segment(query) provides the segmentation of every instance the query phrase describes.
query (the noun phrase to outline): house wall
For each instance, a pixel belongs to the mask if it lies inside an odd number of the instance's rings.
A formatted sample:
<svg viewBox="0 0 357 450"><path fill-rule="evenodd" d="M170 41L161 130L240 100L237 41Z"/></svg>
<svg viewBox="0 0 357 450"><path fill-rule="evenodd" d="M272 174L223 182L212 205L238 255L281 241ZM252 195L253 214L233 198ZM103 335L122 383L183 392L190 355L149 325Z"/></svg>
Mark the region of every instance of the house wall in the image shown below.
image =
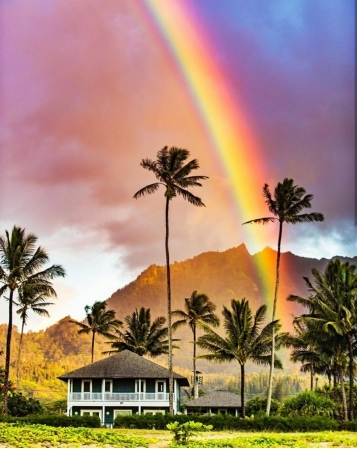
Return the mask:
<svg viewBox="0 0 357 450"><path fill-rule="evenodd" d="M113 392L130 393L135 392L135 380L133 379L114 379L113 382Z"/></svg>

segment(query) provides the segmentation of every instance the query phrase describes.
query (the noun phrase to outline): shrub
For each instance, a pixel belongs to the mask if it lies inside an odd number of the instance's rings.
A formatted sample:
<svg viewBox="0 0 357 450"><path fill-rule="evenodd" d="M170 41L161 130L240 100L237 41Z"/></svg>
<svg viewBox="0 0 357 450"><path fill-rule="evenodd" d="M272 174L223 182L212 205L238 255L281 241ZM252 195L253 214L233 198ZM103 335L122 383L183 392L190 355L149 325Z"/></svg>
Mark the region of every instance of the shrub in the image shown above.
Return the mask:
<svg viewBox="0 0 357 450"><path fill-rule="evenodd" d="M175 422L167 424L167 429L174 433L173 443L176 443L181 445L185 445L191 437L200 434L198 432L211 430L214 427L211 425L204 425L200 422L190 421L183 423L179 424L176 420Z"/></svg>
<svg viewBox="0 0 357 450"><path fill-rule="evenodd" d="M251 416L262 416L266 414L267 403L267 399L257 396L248 401L245 408L246 416L250 417ZM276 415L278 412L281 405L281 403L276 400L272 399L271 400L271 404L270 415Z"/></svg>
<svg viewBox="0 0 357 450"><path fill-rule="evenodd" d="M38 424L51 426L58 427L80 427L97 428L101 427L101 423L98 416L76 416L54 415L30 415L23 417L4 416L0 416L0 422L5 422L9 423L20 422L28 424Z"/></svg>
<svg viewBox="0 0 357 450"><path fill-rule="evenodd" d="M188 416L184 415L135 415L131 416L116 416L114 427L123 428L152 429L152 428L164 430L167 424L174 422L181 424L191 421L201 422L204 425L212 425L214 430L255 431L283 431L288 432L299 431L338 430L338 422L332 419L325 417L304 417L298 416L286 418L277 416L256 418L252 419L242 419L238 417L227 415L204 416L192 415Z"/></svg>
<svg viewBox="0 0 357 450"><path fill-rule="evenodd" d="M303 391L295 396L284 401L280 411L280 414L285 417L297 415L300 416L316 416L333 417L334 407L333 401L320 395L319 395L312 391Z"/></svg>
<svg viewBox="0 0 357 450"><path fill-rule="evenodd" d="M11 416L22 417L26 416L30 414L39 414L43 413L43 408L39 401L36 399L31 398L27 398L20 393L13 392L8 398L8 411Z"/></svg>

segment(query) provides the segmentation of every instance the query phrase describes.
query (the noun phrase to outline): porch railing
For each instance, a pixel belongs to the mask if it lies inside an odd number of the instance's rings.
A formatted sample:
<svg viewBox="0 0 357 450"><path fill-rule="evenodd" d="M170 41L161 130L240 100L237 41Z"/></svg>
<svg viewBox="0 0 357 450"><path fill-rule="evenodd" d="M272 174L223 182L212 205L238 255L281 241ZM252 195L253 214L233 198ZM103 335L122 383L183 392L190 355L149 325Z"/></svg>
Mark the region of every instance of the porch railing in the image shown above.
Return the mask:
<svg viewBox="0 0 357 450"><path fill-rule="evenodd" d="M169 401L169 393L105 393L83 392L77 393L72 391L69 395L69 401L99 401L128 402L151 401ZM175 394L174 397L175 400Z"/></svg>

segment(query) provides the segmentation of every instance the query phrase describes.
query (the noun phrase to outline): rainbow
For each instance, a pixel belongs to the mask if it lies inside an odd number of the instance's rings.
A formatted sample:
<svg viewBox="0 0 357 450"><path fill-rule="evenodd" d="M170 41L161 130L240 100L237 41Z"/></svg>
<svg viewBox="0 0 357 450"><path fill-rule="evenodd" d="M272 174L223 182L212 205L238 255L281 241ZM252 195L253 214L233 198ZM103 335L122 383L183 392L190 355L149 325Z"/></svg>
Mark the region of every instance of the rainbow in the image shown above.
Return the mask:
<svg viewBox="0 0 357 450"><path fill-rule="evenodd" d="M244 221L267 214L260 191L266 180L262 156L241 101L232 96L224 72L213 59L211 53L213 46L202 26L202 21L198 20L190 0L140 0L138 3L141 15L149 26L154 28L153 32L161 45L165 45L181 76L188 91L218 159L227 177L230 181L234 204L236 205L239 227ZM275 258L262 258L257 256L256 269L262 282L264 298L269 306L272 302L275 283ZM263 248L267 228L257 225L248 225L239 231L245 233L244 239L248 247ZM282 303L278 301L277 318L286 316Z"/></svg>

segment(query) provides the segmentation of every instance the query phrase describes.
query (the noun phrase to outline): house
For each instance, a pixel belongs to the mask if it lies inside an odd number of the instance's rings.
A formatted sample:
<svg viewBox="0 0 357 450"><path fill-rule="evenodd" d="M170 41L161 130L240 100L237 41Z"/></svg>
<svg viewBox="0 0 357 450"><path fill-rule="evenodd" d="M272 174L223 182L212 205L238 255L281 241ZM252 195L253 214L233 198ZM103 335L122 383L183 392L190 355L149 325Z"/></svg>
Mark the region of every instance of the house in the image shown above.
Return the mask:
<svg viewBox="0 0 357 450"><path fill-rule="evenodd" d="M169 370L132 352L126 350L119 353L65 374L57 377L68 384L68 398L67 415L95 415L99 416L103 424L112 424L117 414L128 415L145 413L154 414L164 414L169 412ZM188 379L174 372L173 376L174 382L173 390L174 400L174 413L178 413L180 406L180 386L189 386Z"/></svg>
<svg viewBox="0 0 357 450"><path fill-rule="evenodd" d="M191 400L185 403L185 414L207 414L209 415L214 414L228 414L233 415L237 417L241 415L241 400L240 396L231 392L223 390L218 390L207 394L196 399Z"/></svg>

